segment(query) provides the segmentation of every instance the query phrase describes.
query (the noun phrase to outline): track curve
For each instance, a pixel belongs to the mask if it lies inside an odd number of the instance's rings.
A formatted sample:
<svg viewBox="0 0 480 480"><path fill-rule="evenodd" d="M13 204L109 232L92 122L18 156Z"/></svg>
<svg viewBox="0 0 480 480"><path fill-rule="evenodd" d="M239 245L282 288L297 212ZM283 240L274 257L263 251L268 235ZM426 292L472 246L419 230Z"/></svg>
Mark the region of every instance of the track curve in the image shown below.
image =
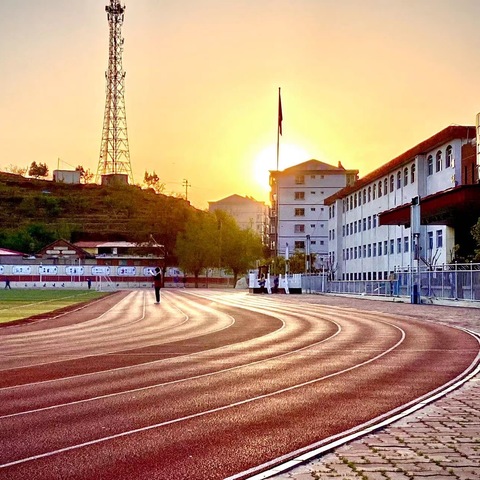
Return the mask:
<svg viewBox="0 0 480 480"><path fill-rule="evenodd" d="M479 346L477 339L460 330L400 316L328 306L307 303L305 297L257 296L228 291L189 291L180 290L164 291L161 305L154 305L152 292L133 291L103 311L90 315L84 310L44 324L18 326L0 334L0 477L7 479L33 478L40 479L188 479L246 478L253 467L266 464L325 438L341 433L401 406L457 378L478 362Z"/></svg>

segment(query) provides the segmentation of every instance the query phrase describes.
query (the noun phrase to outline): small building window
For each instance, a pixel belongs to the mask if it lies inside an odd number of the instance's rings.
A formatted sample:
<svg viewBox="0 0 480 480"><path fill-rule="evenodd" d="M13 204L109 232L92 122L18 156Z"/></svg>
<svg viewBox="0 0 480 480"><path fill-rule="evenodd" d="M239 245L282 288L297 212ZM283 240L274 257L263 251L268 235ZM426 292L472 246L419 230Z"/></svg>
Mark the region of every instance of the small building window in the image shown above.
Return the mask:
<svg viewBox="0 0 480 480"><path fill-rule="evenodd" d="M305 249L305 242L303 241L295 241L294 245L295 249Z"/></svg>
<svg viewBox="0 0 480 480"><path fill-rule="evenodd" d="M406 254L409 250L409 238L410 237L406 236L404 238L404 251Z"/></svg>
<svg viewBox="0 0 480 480"><path fill-rule="evenodd" d="M295 178L295 184L305 184L305 179L304 175L296 175Z"/></svg>
<svg viewBox="0 0 480 480"><path fill-rule="evenodd" d="M433 174L433 156L431 155L429 155L427 159L427 175L429 176Z"/></svg>
<svg viewBox="0 0 480 480"><path fill-rule="evenodd" d="M405 167L404 170L404 186L407 186L408 184L409 176L409 172L407 167Z"/></svg>
<svg viewBox="0 0 480 480"><path fill-rule="evenodd" d="M368 202L372 201L371 200L372 187L370 185L368 188Z"/></svg>
<svg viewBox="0 0 480 480"><path fill-rule="evenodd" d="M303 208L296 208L295 211L295 216L305 216L305 209Z"/></svg>
<svg viewBox="0 0 480 480"><path fill-rule="evenodd" d="M433 250L433 232L428 232L428 250Z"/></svg>
<svg viewBox="0 0 480 480"><path fill-rule="evenodd" d="M401 187L401 173L399 170L397 173L397 189L400 189Z"/></svg>
<svg viewBox="0 0 480 480"><path fill-rule="evenodd" d="M443 231L441 230L437 230L436 233L436 244L437 248L442 248L443 246Z"/></svg>
<svg viewBox="0 0 480 480"><path fill-rule="evenodd" d="M382 181L379 181L378 184L378 197L381 197L382 195Z"/></svg>
<svg viewBox="0 0 480 480"><path fill-rule="evenodd" d="M410 178L410 183L415 183L415 178L416 168L415 164L412 164L410 171L410 175L411 179Z"/></svg>
<svg viewBox="0 0 480 480"><path fill-rule="evenodd" d="M397 238L397 252L398 254L402 252L402 240L401 238Z"/></svg>
<svg viewBox="0 0 480 480"><path fill-rule="evenodd" d="M436 155L436 172L438 172L442 170L442 152L440 151L438 151Z"/></svg>
<svg viewBox="0 0 480 480"><path fill-rule="evenodd" d="M375 200L377 196L377 186L375 183L373 186L372 196L373 195L372 199Z"/></svg>
<svg viewBox="0 0 480 480"><path fill-rule="evenodd" d="M294 233L304 233L305 231L305 225L303 224L295 224L294 227Z"/></svg>
<svg viewBox="0 0 480 480"><path fill-rule="evenodd" d="M393 173L390 177L390 192L391 194L394 190L394 177Z"/></svg>
<svg viewBox="0 0 480 480"><path fill-rule="evenodd" d="M451 145L449 145L446 150L445 167L448 168L453 166L453 150Z"/></svg>
<svg viewBox="0 0 480 480"><path fill-rule="evenodd" d="M304 200L305 198L305 192L294 192L294 196L295 200Z"/></svg>

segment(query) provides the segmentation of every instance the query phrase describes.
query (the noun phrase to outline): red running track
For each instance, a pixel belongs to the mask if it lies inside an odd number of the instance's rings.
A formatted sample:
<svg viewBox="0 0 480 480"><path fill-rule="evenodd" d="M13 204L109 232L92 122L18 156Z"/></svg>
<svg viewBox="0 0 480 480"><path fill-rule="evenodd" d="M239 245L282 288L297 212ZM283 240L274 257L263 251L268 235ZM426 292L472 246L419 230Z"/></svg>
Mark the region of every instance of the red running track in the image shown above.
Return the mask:
<svg viewBox="0 0 480 480"><path fill-rule="evenodd" d="M477 339L460 330L400 316L321 305L321 299L287 296L257 296L235 291L179 290L162 291L162 304L155 305L152 291L125 292L63 317L0 329L0 478L6 479L198 479L246 478L253 469L368 421L416 399L458 377L475 363L480 350Z"/></svg>

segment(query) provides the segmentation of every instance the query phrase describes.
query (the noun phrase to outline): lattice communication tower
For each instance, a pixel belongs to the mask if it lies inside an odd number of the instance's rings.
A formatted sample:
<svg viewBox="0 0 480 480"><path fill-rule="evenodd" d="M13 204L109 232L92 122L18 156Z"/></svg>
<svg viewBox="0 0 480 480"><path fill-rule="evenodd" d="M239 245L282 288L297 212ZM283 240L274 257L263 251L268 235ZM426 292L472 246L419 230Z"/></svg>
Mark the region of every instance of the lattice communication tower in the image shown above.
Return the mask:
<svg viewBox="0 0 480 480"><path fill-rule="evenodd" d="M130 160L124 95L125 89L125 73L122 66L122 59L124 39L122 37L121 30L124 19L125 6L120 4L120 0L110 0L110 4L105 7L109 25L109 56L108 69L105 75L107 83L106 88L106 98L100 155L96 177L97 184L103 175L113 175L120 174L127 175L130 183L134 183Z"/></svg>

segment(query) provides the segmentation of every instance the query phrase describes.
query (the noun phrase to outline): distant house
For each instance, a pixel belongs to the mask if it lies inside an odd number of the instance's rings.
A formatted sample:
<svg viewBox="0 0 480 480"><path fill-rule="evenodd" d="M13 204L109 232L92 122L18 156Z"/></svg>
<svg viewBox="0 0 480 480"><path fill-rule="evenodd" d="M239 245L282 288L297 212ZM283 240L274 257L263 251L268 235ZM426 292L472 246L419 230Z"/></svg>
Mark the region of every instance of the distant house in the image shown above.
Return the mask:
<svg viewBox="0 0 480 480"><path fill-rule="evenodd" d="M0 246L0 257L20 257L25 255L23 253L7 249L1 248Z"/></svg>
<svg viewBox="0 0 480 480"><path fill-rule="evenodd" d="M71 184L80 184L81 176L80 172L76 170L53 170L53 180L56 182L61 182Z"/></svg>
<svg viewBox="0 0 480 480"><path fill-rule="evenodd" d="M209 211L221 210L230 214L236 221L240 228L245 229L251 229L260 235L264 244L268 246L269 238L269 207L263 202L258 201L250 197L245 197L235 194L214 202L209 202Z"/></svg>
<svg viewBox="0 0 480 480"><path fill-rule="evenodd" d="M54 263L72 263L78 260L84 260L88 258L94 258L87 251L63 239L59 239L43 248L35 254L36 256L44 260L50 260Z"/></svg>

